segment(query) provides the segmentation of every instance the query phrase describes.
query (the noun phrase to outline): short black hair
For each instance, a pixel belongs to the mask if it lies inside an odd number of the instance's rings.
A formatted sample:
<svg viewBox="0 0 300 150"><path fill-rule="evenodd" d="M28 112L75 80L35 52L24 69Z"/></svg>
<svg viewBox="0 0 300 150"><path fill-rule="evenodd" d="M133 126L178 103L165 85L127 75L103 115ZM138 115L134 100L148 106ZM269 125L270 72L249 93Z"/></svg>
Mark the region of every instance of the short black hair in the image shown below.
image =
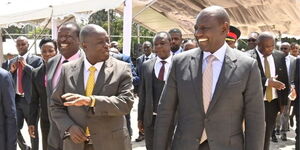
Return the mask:
<svg viewBox="0 0 300 150"><path fill-rule="evenodd" d="M181 30L177 28L172 28L174 29L169 30L168 34L169 32L169 34L176 33L180 34L182 37L182 33Z"/></svg>
<svg viewBox="0 0 300 150"><path fill-rule="evenodd" d="M56 52L57 50L57 42L54 40L48 37L46 37L42 39L39 44L39 48L41 49L43 45L49 42L53 43L55 50Z"/></svg>
<svg viewBox="0 0 300 150"><path fill-rule="evenodd" d="M64 23L58 28L66 27L64 26L70 25L74 27L75 28L75 32L78 38L79 38L80 31L81 29L79 25L77 23L73 22L66 22L68 23Z"/></svg>
<svg viewBox="0 0 300 150"><path fill-rule="evenodd" d="M157 32L153 39L153 43L156 43L154 41L158 38L165 38L166 37L169 41L170 43L172 40L172 39L169 33L164 31L160 32Z"/></svg>

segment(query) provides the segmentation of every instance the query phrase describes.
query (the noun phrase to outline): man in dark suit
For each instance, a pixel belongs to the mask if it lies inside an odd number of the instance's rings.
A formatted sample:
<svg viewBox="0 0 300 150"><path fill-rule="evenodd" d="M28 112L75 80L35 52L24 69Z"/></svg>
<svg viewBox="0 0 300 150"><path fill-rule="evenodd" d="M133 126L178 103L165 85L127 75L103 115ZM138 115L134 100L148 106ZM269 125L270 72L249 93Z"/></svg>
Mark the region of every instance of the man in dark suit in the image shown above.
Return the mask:
<svg viewBox="0 0 300 150"><path fill-rule="evenodd" d="M152 46L151 42L147 41L145 41L142 45L142 49L144 54L137 58L136 63L136 69L137 75L138 75L140 79L141 77L141 70L142 64L146 61L151 59L155 57L156 54L152 53ZM144 140L144 134L140 131L139 130L139 135L137 139L134 141L139 142L143 140ZM138 93L138 88L139 90L138 84L136 87L135 85L134 92L137 93Z"/></svg>
<svg viewBox="0 0 300 150"><path fill-rule="evenodd" d="M49 60L46 66L47 80L47 84L46 88L47 94L47 101L49 105L50 103L50 98L58 82L60 76L62 65L62 64L67 62L76 60L83 56L85 54L84 53L80 51L79 44L80 46L79 38L80 28L77 24L73 23L69 22L71 23L66 23L60 26L59 30L58 31L58 37L57 39L58 49L60 53ZM50 124L50 129L48 137L48 146L49 144L48 150L62 150L62 140L59 135L65 134L63 130L61 134L59 131L56 124L54 123L51 114L49 113L50 109L48 112Z"/></svg>
<svg viewBox="0 0 300 150"><path fill-rule="evenodd" d="M64 150L130 150L131 146L129 134L126 125L125 115L131 111L133 100L133 89L131 73L129 64L118 60L109 55L109 38L106 31L98 25L91 24L86 26L81 30L80 35L81 46L85 52L86 56L78 60L63 65L60 81L52 96L51 100L50 111L53 118L60 131L64 131L67 133L64 137Z"/></svg>
<svg viewBox="0 0 300 150"><path fill-rule="evenodd" d="M155 57L155 55L156 54L152 53L152 46L151 42L147 41L145 41L142 45L142 49L144 54L137 58L136 65L137 74L139 77L141 73L140 69L141 71L141 67L143 63L144 62L151 59Z"/></svg>
<svg viewBox="0 0 300 150"><path fill-rule="evenodd" d="M26 145L26 144L20 131L22 129L24 121L25 120L28 126L29 112L29 105L31 101L31 82L32 72L33 68L37 68L38 67L42 64L42 60L40 57L33 55L28 52L28 46L29 48L28 39L25 37L21 36L17 38L16 42L16 46L18 50L19 54L17 57L13 58L10 62L10 71L15 82L16 94L15 100L16 100L17 119L18 127L18 143L19 147L23 150L29 149L30 147ZM32 148L33 150L37 150L38 148L38 138L31 138L31 142ZM36 132L37 134L37 129Z"/></svg>
<svg viewBox="0 0 300 150"><path fill-rule="evenodd" d="M15 101L15 93L13 85L13 80L10 74L5 70L1 68L0 69L0 123L0 149L3 150L16 150L16 146L17 136L16 138L17 128L16 112Z"/></svg>
<svg viewBox="0 0 300 150"><path fill-rule="evenodd" d="M10 60L14 57L11 53L7 53L6 57L6 61L2 63L2 68L8 71L9 71L9 66Z"/></svg>
<svg viewBox="0 0 300 150"><path fill-rule="evenodd" d="M275 126L276 117L282 106L286 106L288 101L289 87L289 83L286 64L285 59L285 55L282 51L274 50L275 43L275 39L271 33L264 32L259 35L257 41L257 48L248 51L251 57L257 60L261 75L261 83L263 87L264 98L265 110L265 116L266 128L265 139L264 150L269 150L270 140L271 134Z"/></svg>
<svg viewBox="0 0 300 150"><path fill-rule="evenodd" d="M179 53L183 52L183 48L181 46L183 40L181 31L179 30L181 29L174 28L168 31L170 32L168 32L170 35L172 39L171 44L171 50L173 55L179 54Z"/></svg>
<svg viewBox="0 0 300 150"><path fill-rule="evenodd" d="M295 74L294 78L295 77L294 81L296 93L297 96L294 102L294 109L296 117L296 128L295 132L296 134L296 138L295 136L296 141L295 145L296 149L294 150L300 150L299 138L300 138L299 134L300 122L299 124L300 115L299 117L300 111L299 113L300 109L299 110L300 106L300 102L299 104L300 98L300 58L297 58L296 61L296 67Z"/></svg>
<svg viewBox="0 0 300 150"><path fill-rule="evenodd" d="M37 138L36 135L35 131L37 127L36 123L40 115L40 123L41 127L42 135L43 150L47 150L48 144L47 140L50 126L48 115L47 93L46 92L46 64L50 58L56 55L57 53L57 45L55 41L49 38L43 38L40 43L39 46L41 50L41 54L43 59L43 64L39 67L33 70L32 73L32 100L30 104L30 109L29 125L28 127L30 136L33 138Z"/></svg>
<svg viewBox="0 0 300 150"><path fill-rule="evenodd" d="M155 119L157 115L157 108L160 97L172 63L172 55L170 49L171 38L169 34L165 32L160 32L155 35L153 40L154 48L157 53L157 57L154 58L144 63L141 68L141 75L142 79L140 83L138 111L138 126L140 131L145 133L145 137L146 145L147 150L153 150L153 143L154 127Z"/></svg>
<svg viewBox="0 0 300 150"><path fill-rule="evenodd" d="M256 61L243 53L232 49L224 42L230 26L229 16L224 8L217 6L211 6L202 10L197 17L195 27L195 37L198 43L199 47L177 55L173 57L172 67L167 81L161 96L155 124L154 145L154 150L166 150L168 146L168 141L172 136L171 128L175 115L177 116L177 125L171 146L172 150L242 150L262 150L265 130L264 117L263 95L258 66ZM243 133L243 120L245 120L245 127Z"/></svg>

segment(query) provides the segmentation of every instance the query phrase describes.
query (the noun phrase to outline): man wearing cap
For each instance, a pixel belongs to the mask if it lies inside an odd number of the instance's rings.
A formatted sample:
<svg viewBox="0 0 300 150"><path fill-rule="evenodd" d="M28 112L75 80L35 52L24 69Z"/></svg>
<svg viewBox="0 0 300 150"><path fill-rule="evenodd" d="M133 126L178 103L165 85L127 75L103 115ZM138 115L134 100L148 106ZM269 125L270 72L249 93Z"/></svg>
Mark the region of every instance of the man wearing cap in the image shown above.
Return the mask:
<svg viewBox="0 0 300 150"><path fill-rule="evenodd" d="M237 40L238 40L241 34L240 30L233 26L230 26L229 33L227 35L226 39L225 39L227 44L231 47L231 48L236 49L236 45L235 45Z"/></svg>

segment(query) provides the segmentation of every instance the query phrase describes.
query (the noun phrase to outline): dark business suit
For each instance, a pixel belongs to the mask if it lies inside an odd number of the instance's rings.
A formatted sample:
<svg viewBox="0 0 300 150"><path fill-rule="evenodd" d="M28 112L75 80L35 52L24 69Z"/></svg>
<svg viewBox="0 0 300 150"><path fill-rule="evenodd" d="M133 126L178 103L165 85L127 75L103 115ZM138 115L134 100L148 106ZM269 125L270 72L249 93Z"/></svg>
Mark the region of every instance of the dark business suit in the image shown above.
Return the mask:
<svg viewBox="0 0 300 150"><path fill-rule="evenodd" d="M16 150L17 130L16 112L15 103L15 94L13 82L11 75L6 71L4 69L0 68L0 150Z"/></svg>
<svg viewBox="0 0 300 150"><path fill-rule="evenodd" d="M300 94L300 58L297 58L296 61L296 65L294 82L297 96L294 102L294 106L296 118L296 138L295 136L296 140L296 150L300 150L299 139L300 138L299 135L299 130L300 126L299 119L300 121L299 110L300 112L299 108Z"/></svg>
<svg viewBox="0 0 300 150"><path fill-rule="evenodd" d="M158 107L158 113L155 124L154 145L154 150L166 150L168 145L168 140L170 137L170 127L177 111L177 126L173 138L171 150L198 150L200 145L200 141L202 133L205 128L208 137L207 142L209 146L210 150L263 150L263 145L265 128L264 119L264 111L262 89L260 82L260 76L256 61L243 53L232 49L226 44L226 49L225 56L220 74L210 103L207 112L205 113L203 102L202 87L202 71L203 51L197 48L178 54L173 57L172 67L167 81L160 99L160 103ZM245 118L245 131L244 133L242 125Z"/></svg>
<svg viewBox="0 0 300 150"><path fill-rule="evenodd" d="M144 54L137 58L136 63L136 71L138 76L142 75L141 74L141 69L142 65L144 62L153 58L155 58L155 54L153 53L151 53L147 58L145 54Z"/></svg>
<svg viewBox="0 0 300 150"><path fill-rule="evenodd" d="M29 125L33 125L37 128L38 128L37 124L39 116L40 116L40 122L42 134L43 148L43 150L47 150L47 139L49 131L50 125L48 117L48 112L47 97L45 84L45 80L46 68L45 64L42 64L41 66L37 68L32 71L32 100L30 104L30 109ZM40 111L40 115L39 114Z"/></svg>
<svg viewBox="0 0 300 150"><path fill-rule="evenodd" d="M21 130L23 126L24 120L24 118L28 125L29 123L29 105L31 101L31 82L32 72L33 68L37 68L38 67L42 64L42 60L41 57L33 55L29 53L27 56L26 60L25 60L27 64L24 67L23 71L22 84L24 92L24 96L22 96L16 95L16 99L17 119L18 129ZM21 149L25 149L26 145L26 144L20 131L18 133L18 143ZM38 148L38 138L31 138L32 148L33 150L37 150ZM17 84L17 70L12 74L15 84L16 86ZM18 61L18 56L10 60L9 66L17 61ZM38 133L37 131L36 129L36 133Z"/></svg>
<svg viewBox="0 0 300 150"><path fill-rule="evenodd" d="M75 93L85 95L84 74L84 58L64 64L62 69L60 81L51 98L50 111L52 117L60 131L67 131L73 125L79 126L84 130L89 127L90 132L93 143L92 145L94 150L130 150L131 146L129 134L126 125L125 115L131 111L132 105L134 100L132 91L133 89L131 72L128 64L111 57L109 57L103 64L96 79L93 94L96 100L95 106L93 110L89 109L85 106L77 107L67 107L63 105L64 100L60 97L66 93ZM63 143L64 150L86 150L87 144L83 143L75 144L68 136ZM61 138L63 138L63 134L61 134Z"/></svg>
<svg viewBox="0 0 300 150"><path fill-rule="evenodd" d="M56 72L60 62L62 58L62 56L61 54L57 54L57 55L48 60L46 67L47 81L47 85L46 89L47 95L47 101L49 107L51 96L55 88L52 84L52 81ZM64 149L62 147L63 145L61 137L60 139L60 134L64 134L58 130L57 126L54 122L52 118L51 113L50 114L48 109L48 115L50 123L50 126L48 138L48 146L49 144L48 150L60 150ZM84 53L80 51L80 55L81 57L85 54Z"/></svg>
<svg viewBox="0 0 300 150"><path fill-rule="evenodd" d="M287 105L288 99L288 95L290 90L289 86L289 82L286 65L285 58L285 54L282 52L274 49L272 55L274 59L275 72L277 76L278 74L277 80L278 80L284 83L286 87L284 90L276 90L278 97L278 98L273 100L270 102L265 101L266 130L265 139L264 150L268 150L269 148L270 142L270 138L273 128L274 130L277 115L280 110L280 106ZM267 80L267 78L263 69L262 62L260 59L259 55L255 49L254 50L250 50L246 52L249 53L251 57L257 60L261 75L261 83L263 87L263 92L265 95L266 88L265 84Z"/></svg>
<svg viewBox="0 0 300 150"><path fill-rule="evenodd" d="M6 60L6 61L2 63L2 68L8 71L9 71L9 60Z"/></svg>

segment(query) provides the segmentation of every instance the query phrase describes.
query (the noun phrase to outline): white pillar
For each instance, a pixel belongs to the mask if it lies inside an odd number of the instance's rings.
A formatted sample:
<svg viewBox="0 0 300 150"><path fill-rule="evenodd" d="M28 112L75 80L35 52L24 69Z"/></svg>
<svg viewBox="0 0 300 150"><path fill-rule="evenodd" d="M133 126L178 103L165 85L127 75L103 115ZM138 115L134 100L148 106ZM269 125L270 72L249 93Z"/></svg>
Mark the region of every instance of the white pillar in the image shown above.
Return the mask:
<svg viewBox="0 0 300 150"><path fill-rule="evenodd" d="M3 51L3 46L2 35L2 31L0 27L0 65L2 65L3 60L4 62Z"/></svg>
<svg viewBox="0 0 300 150"><path fill-rule="evenodd" d="M52 35L52 39L57 40L58 26L58 24L57 19L52 18L51 20L52 24L51 25L52 33L51 37Z"/></svg>
<svg viewBox="0 0 300 150"><path fill-rule="evenodd" d="M130 56L131 46L131 42L132 26L132 0L125 0L124 12L123 19L123 54Z"/></svg>

